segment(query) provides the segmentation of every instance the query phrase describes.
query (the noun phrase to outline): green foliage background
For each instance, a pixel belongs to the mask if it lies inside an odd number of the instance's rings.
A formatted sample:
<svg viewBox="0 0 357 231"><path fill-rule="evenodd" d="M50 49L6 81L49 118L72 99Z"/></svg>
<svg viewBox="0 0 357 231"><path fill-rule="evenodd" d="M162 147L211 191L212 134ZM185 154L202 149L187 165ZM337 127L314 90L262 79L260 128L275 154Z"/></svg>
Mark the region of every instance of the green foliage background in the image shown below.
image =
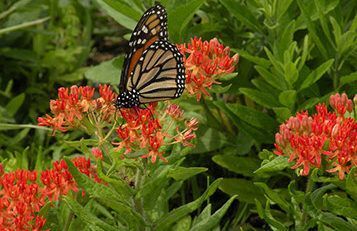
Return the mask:
<svg viewBox="0 0 357 231"><path fill-rule="evenodd" d="M274 137L280 123L301 110L313 111L314 104L325 102L333 92L346 92L350 97L357 93L357 15L357 2L346 0L257 0L249 1L227 0L165 0L161 2L168 10L170 40L177 43L187 42L195 36L208 40L215 37L240 55L237 76L231 75L222 80L222 87L211 89L212 97L197 102L192 98L185 96L177 101L187 113L200 119L200 127L196 147L187 154L182 164L186 169L196 166L205 167L207 171L198 171L188 177L174 182L165 177L165 182L177 188L175 198L168 200L166 206L185 206L187 212L173 211L155 225L165 231L170 224L175 230L306 230L310 228L322 230L350 230L357 226L357 212L356 207L357 183L352 171L345 181L341 182L316 170L308 180L297 176L289 167L289 163L282 157L274 158L272 152ZM22 0L18 1L5 0L0 3L0 157L8 170L24 168L41 170L49 166L51 161L77 153L76 148L63 141L78 140L82 135L79 131L56 138L49 137L47 129L35 126L37 117L48 111L50 98L55 98L56 89L60 86L106 83L112 84L114 88L118 83L126 42L134 26L147 7L153 5L153 1L97 0L48 0ZM68 206L66 211L72 211L91 227L100 227L105 230L109 230L103 220L115 220L103 207L114 206L105 201L93 201L83 210L83 206L69 197L64 199ZM110 58L100 62L93 57L105 52ZM91 183L82 178L84 188L92 188ZM114 201L116 192L106 192L112 196L104 199ZM118 207L110 207L119 214L123 211ZM197 202L190 209L187 203L191 201ZM103 198L94 190L94 198ZM211 215L211 206L218 212ZM73 229L82 223L76 220ZM206 206L202 205L213 194ZM72 172L79 180L81 175Z"/></svg>

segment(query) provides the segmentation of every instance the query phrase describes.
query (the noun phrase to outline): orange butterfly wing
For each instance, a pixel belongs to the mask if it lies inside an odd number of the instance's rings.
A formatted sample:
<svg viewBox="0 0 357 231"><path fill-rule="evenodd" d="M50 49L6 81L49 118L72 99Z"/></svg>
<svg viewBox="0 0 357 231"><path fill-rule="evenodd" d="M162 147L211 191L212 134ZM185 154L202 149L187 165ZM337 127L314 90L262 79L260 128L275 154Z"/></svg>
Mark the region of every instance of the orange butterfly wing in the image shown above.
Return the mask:
<svg viewBox="0 0 357 231"><path fill-rule="evenodd" d="M154 43L159 40L167 41L167 14L165 8L159 4L157 4L146 11L136 26L132 34L131 38L129 42L130 50L126 55L120 80L119 89L120 93L121 92L125 91L127 83L128 82L136 64L142 56L144 51L150 46Z"/></svg>

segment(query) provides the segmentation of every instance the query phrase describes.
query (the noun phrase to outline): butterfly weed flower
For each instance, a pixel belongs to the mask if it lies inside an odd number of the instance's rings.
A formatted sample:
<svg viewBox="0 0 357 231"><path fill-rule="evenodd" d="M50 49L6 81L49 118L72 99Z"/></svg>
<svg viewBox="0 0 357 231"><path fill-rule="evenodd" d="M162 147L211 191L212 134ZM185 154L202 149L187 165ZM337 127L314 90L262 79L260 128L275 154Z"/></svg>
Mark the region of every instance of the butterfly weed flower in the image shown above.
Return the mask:
<svg viewBox="0 0 357 231"><path fill-rule="evenodd" d="M300 169L299 174L307 176L311 168L322 168L322 159L326 159L326 171L330 173L336 173L341 180L345 178L345 174L349 172L352 167L357 165L357 124L355 119L350 117L345 117L345 112L352 112L353 105L352 100L348 99L346 94L337 94L330 96L330 105L335 110L331 113L323 103L316 106L316 114L309 116L307 112L303 112L299 113L294 117L289 118L284 124L280 125L279 131L275 137L275 154L289 157L289 161L296 163L291 167L294 169Z"/></svg>
<svg viewBox="0 0 357 231"><path fill-rule="evenodd" d="M39 173L37 171L23 170L18 170L8 173L0 172L0 230L41 230L46 223L46 219L39 214L40 209L48 202L54 202L59 200L60 196L65 195L71 192L78 192L78 187L69 171L66 162L62 160L53 163L53 168ZM77 157L72 160L79 171L94 179L97 182L101 182L96 173L95 167L90 163L89 159L82 157ZM0 169L4 168L0 163Z"/></svg>
<svg viewBox="0 0 357 231"><path fill-rule="evenodd" d="M91 152L93 156L97 159L98 159L102 160L103 158L103 153L100 148L96 147L95 147L91 149Z"/></svg>
<svg viewBox="0 0 357 231"><path fill-rule="evenodd" d="M57 201L61 195L66 195L71 191L75 192L79 191L77 184L68 169L67 163L63 160L53 162L53 169L43 171L41 174L41 181L44 186L44 193L50 201ZM97 183L101 182L98 176L97 176L95 167L90 163L90 159L83 157L77 157L72 159L73 163L81 173L85 174L89 177L93 178Z"/></svg>
<svg viewBox="0 0 357 231"><path fill-rule="evenodd" d="M212 86L214 84L219 84L219 79L222 75L231 73L235 70L235 66L238 62L239 58L238 53L231 57L230 56L230 48L223 45L215 38L208 41L204 41L200 38L194 37L190 43L178 45L180 51L184 57L184 62L186 69L186 88L189 94L196 95L198 101L204 95L208 96L210 95L208 91Z"/></svg>
<svg viewBox="0 0 357 231"><path fill-rule="evenodd" d="M197 128L197 121L185 123L184 114L178 105L170 104L163 110L157 109L156 103L148 104L148 109L133 108L127 109L122 109L122 113L125 123L117 128L117 135L120 140L119 142L113 142L117 151L124 150L124 155L129 155L132 153L139 152L140 157L151 159L151 163L155 163L158 158L165 162L167 161L163 155L165 154L164 147L176 143L180 142L185 146L192 146L191 142L195 137L194 132ZM190 123L190 126L185 125Z"/></svg>
<svg viewBox="0 0 357 231"><path fill-rule="evenodd" d="M45 126L52 127L54 131L57 130L64 132L69 131L67 130L78 128L90 133L90 125L95 126L97 122L104 121L111 122L115 113L115 109L113 102L116 96L114 92L113 93L108 85L99 85L99 97L94 99L95 88L87 86L73 86L69 88L64 88L62 87L58 89L58 99L50 101L50 108L52 116L47 114L43 117L38 117L38 124L41 126Z"/></svg>
<svg viewBox="0 0 357 231"><path fill-rule="evenodd" d="M44 226L45 218L37 214L45 203L45 196L41 193L41 189L37 182L37 174L35 171L21 170L17 170L10 173L5 173L0 176L0 230L39 230Z"/></svg>

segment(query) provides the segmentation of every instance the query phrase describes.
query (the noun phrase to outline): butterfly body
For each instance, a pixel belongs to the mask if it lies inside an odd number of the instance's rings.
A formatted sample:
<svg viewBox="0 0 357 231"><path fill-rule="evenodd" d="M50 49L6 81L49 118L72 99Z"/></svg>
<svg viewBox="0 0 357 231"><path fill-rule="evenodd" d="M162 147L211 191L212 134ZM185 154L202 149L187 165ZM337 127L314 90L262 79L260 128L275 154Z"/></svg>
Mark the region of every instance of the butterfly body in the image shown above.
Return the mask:
<svg viewBox="0 0 357 231"><path fill-rule="evenodd" d="M185 87L185 69L183 63L183 58L176 46L168 42L167 31L167 15L164 7L158 4L146 11L136 26L129 42L130 50L127 54L125 59L124 66L120 81L119 89L120 93L117 98L115 104L117 108L127 108L136 107L142 104L176 98L182 94Z"/></svg>

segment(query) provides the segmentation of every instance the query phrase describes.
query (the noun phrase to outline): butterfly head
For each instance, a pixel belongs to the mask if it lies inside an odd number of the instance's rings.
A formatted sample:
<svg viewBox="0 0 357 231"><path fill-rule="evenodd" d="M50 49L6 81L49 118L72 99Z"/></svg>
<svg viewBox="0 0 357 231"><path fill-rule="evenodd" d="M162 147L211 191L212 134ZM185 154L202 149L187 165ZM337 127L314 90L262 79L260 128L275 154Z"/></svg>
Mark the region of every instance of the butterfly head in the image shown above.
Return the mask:
<svg viewBox="0 0 357 231"><path fill-rule="evenodd" d="M134 89L131 91L127 91L121 92L118 96L116 100L115 105L118 108L130 108L134 107L139 106L140 102L139 101L139 93Z"/></svg>

